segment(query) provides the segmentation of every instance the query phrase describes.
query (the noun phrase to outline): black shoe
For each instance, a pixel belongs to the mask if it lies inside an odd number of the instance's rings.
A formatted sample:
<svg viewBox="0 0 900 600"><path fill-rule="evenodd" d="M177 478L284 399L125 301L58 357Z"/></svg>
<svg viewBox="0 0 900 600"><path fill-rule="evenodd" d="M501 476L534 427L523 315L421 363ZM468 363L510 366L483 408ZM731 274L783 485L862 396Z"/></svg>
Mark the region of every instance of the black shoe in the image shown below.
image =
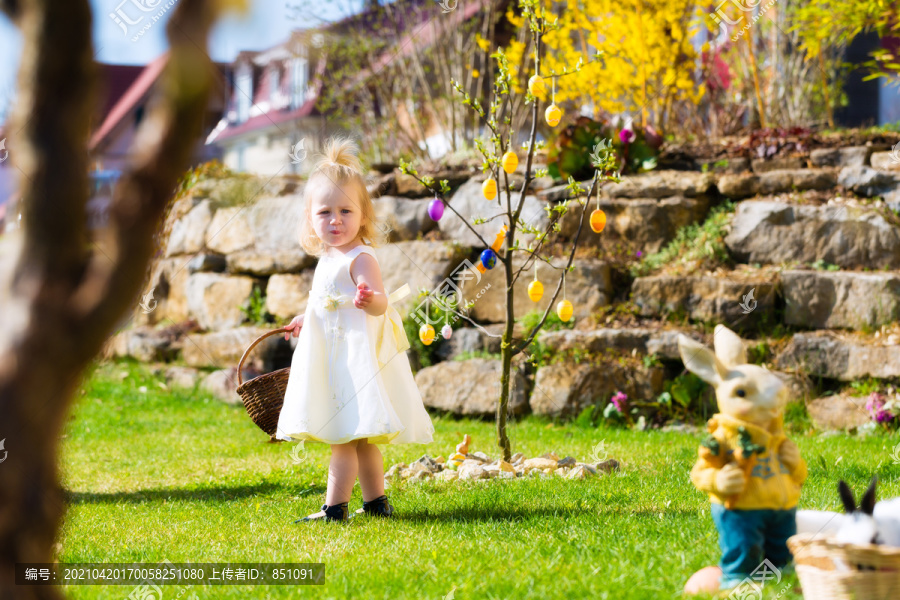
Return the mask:
<svg viewBox="0 0 900 600"><path fill-rule="evenodd" d="M338 521L340 522L347 521L349 517L348 502L341 503L329 506L323 503L321 511L325 514L318 514L318 513L296 520L295 523L306 521L320 520L324 519L326 521Z"/></svg>
<svg viewBox="0 0 900 600"><path fill-rule="evenodd" d="M363 503L363 508L357 509L356 514L366 514L384 517L391 517L394 512L394 507L390 504L386 495L380 497Z"/></svg>

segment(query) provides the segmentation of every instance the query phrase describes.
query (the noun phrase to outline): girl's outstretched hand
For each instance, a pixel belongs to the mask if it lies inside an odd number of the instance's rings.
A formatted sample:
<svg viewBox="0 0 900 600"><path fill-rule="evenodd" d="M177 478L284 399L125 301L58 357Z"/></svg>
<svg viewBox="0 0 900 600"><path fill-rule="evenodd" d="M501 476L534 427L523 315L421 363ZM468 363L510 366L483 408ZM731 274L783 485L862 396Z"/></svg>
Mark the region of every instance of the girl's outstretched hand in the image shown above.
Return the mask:
<svg viewBox="0 0 900 600"><path fill-rule="evenodd" d="M287 327L293 331L285 332L285 341L289 340L289 336L298 337L303 324L303 320L305 315L299 315L294 317L294 318Z"/></svg>
<svg viewBox="0 0 900 600"><path fill-rule="evenodd" d="M373 297L376 292L370 288L366 283L362 282L357 285L357 293L354 299L354 305L358 308L363 309L371 303Z"/></svg>

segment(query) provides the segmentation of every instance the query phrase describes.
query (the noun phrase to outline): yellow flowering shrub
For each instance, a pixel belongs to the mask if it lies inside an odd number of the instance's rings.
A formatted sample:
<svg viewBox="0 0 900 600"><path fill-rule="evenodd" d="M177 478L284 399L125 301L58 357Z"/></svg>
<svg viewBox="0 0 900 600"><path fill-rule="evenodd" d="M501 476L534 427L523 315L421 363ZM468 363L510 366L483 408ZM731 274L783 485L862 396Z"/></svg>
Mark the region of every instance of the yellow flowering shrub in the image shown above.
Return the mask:
<svg viewBox="0 0 900 600"><path fill-rule="evenodd" d="M690 41L690 29L695 13L695 2L686 0L591 0L560 2L542 1L543 12L549 20L558 12L559 28L546 34L543 40L545 46L539 73L544 77L573 69L579 59L603 52L599 60L586 61L578 73L559 78L556 84L556 104L569 100L578 105L592 102L606 112L634 111L635 122L641 122L643 109L649 121L665 127L668 110L675 102L699 103L705 88L694 83L694 72L698 56ZM534 56L524 57L522 53L534 51L513 38L506 52L513 75L514 91L524 93L520 82L527 81L534 69ZM525 27L524 19L510 8L505 16L517 28ZM530 72L523 75L516 72L524 63Z"/></svg>

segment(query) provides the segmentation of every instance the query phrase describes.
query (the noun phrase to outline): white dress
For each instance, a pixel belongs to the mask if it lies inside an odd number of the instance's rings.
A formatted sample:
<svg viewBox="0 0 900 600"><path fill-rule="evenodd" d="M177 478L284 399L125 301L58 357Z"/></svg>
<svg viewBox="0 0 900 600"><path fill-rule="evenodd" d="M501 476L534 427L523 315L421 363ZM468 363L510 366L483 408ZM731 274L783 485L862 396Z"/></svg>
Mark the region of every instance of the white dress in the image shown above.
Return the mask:
<svg viewBox="0 0 900 600"><path fill-rule="evenodd" d="M429 443L433 441L434 428L414 379L405 350L410 347L399 314L391 303L408 292L408 284L389 297L388 308L384 315L373 317L352 304L358 288L350 276L351 262L363 251L375 257L372 247L361 244L345 254L332 247L320 258L316 268L303 323L292 359L290 374L275 437L287 441L310 440L333 444L345 443L355 439L368 438L370 443Z"/></svg>

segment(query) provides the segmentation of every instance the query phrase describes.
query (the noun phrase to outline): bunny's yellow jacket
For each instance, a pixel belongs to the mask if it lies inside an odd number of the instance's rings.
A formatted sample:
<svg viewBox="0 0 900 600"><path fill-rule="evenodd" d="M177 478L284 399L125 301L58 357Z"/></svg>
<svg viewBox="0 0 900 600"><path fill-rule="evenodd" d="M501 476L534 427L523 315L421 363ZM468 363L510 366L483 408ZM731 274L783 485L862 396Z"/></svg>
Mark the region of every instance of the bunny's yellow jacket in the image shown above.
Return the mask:
<svg viewBox="0 0 900 600"><path fill-rule="evenodd" d="M708 421L708 430L719 443L719 456L712 456L708 450L701 446L698 451L699 457L690 474L692 483L700 490L708 493L712 502L724 504L727 497L718 494L715 485L716 473L727 463L737 461L734 451L738 448L738 429L741 425L746 428L754 443L763 446L765 451L757 455L744 489L733 506L734 510L773 509L788 509L796 507L799 500L800 488L807 476L806 462L801 457L797 465L791 470L779 460L778 451L783 442L794 444L783 434L783 422L780 417L771 431L719 412Z"/></svg>

